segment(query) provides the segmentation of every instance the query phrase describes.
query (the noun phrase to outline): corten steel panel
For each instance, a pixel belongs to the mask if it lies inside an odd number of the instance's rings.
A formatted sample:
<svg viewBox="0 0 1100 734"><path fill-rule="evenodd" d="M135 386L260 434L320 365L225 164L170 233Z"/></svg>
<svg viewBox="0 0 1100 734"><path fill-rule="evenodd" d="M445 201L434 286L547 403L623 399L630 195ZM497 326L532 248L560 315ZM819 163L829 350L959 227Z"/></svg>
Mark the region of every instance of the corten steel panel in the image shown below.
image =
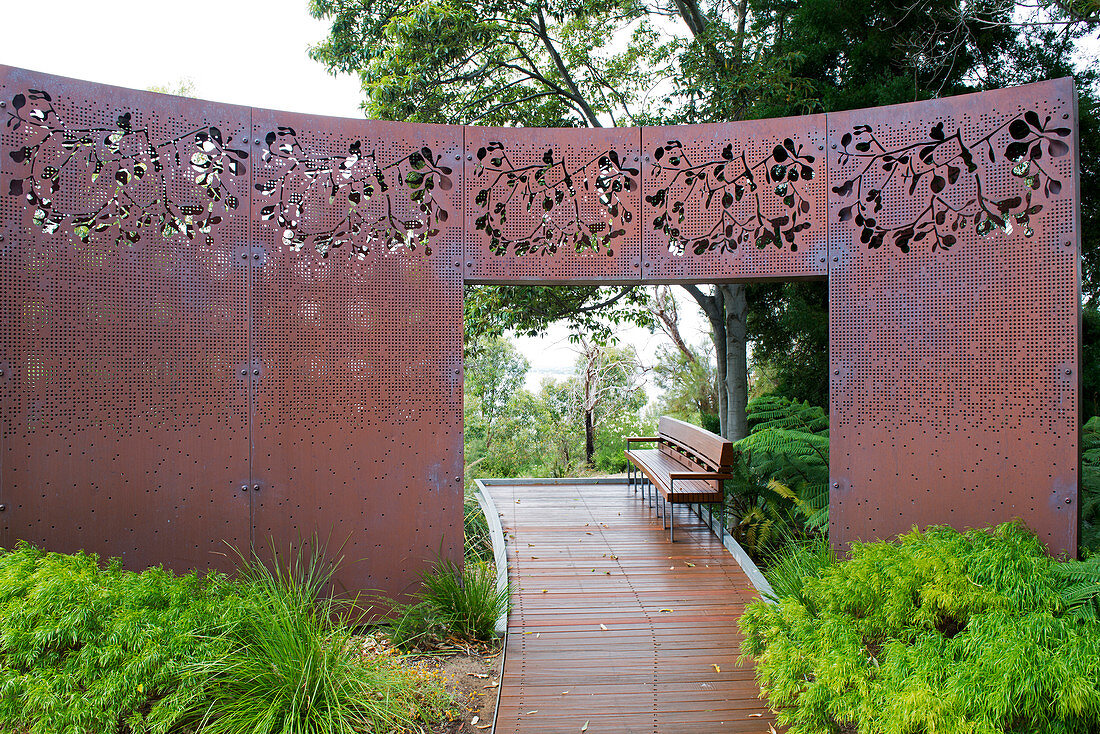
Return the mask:
<svg viewBox="0 0 1100 734"><path fill-rule="evenodd" d="M440 556L461 561L463 537L462 492L462 284L460 262L462 251L462 128L316 117L254 109L253 136L263 148L254 169L253 213L265 259L253 278L253 357L262 373L253 393L253 470L256 548L265 552L272 537L280 548L316 536L346 558L337 580L348 590L372 589L394 596L414 589L417 574Z"/></svg>
<svg viewBox="0 0 1100 734"><path fill-rule="evenodd" d="M571 129L466 127L465 131L467 204L464 279L476 282L631 282L639 280L641 245L639 223L641 196L639 128Z"/></svg>
<svg viewBox="0 0 1100 734"><path fill-rule="evenodd" d="M827 273L825 115L670 127L643 128L643 276L646 281L681 282L705 282L822 277Z"/></svg>
<svg viewBox="0 0 1100 734"><path fill-rule="evenodd" d="M889 536L935 522L974 528L1021 517L1053 551L1075 553L1078 511L1079 251L1075 91L1069 78L1021 87L935 101L829 115L831 408L831 478L830 534L834 544Z"/></svg>
<svg viewBox="0 0 1100 734"><path fill-rule="evenodd" d="M163 563L177 569L227 566L226 543L248 547L249 496L238 489L248 475L246 384L239 371L247 352L246 269L238 249L248 236L248 157L239 138L248 132L249 109L92 84L0 66L0 233L0 338L3 513L2 546L21 538L57 551L87 550L122 558L130 568Z"/></svg>

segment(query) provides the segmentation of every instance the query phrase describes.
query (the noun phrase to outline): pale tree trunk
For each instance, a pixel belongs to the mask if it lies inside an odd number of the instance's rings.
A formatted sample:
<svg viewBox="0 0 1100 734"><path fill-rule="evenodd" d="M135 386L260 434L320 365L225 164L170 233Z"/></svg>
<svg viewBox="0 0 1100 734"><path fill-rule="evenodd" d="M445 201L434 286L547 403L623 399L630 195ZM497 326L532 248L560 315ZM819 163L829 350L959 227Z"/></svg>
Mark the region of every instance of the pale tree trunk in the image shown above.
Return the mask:
<svg viewBox="0 0 1100 734"><path fill-rule="evenodd" d="M725 391L727 398L727 413L723 435L730 440L736 441L748 435L746 412L748 397L747 324L748 309L746 295L746 286L742 284L726 284L717 287L723 295L725 324L726 358Z"/></svg>

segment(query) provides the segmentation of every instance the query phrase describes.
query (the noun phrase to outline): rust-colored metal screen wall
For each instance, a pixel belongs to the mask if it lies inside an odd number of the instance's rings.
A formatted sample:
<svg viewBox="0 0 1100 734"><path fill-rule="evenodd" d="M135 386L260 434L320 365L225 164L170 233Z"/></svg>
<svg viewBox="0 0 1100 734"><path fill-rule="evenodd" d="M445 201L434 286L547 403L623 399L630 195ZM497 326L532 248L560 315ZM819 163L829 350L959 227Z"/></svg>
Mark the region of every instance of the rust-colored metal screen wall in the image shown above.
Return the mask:
<svg viewBox="0 0 1100 734"><path fill-rule="evenodd" d="M462 522L462 282L705 282L826 276L831 280L833 541L889 536L916 524L982 525L1022 516L1056 552L1076 543L1079 247L1075 97L1070 80L907 106L792 119L673 128L593 130L485 129L331 119L229 106L107 87L0 66L0 546L23 538L58 550L88 549L141 566L228 567L226 543L265 551L318 537L347 558L340 583L400 596L435 557L460 558Z"/></svg>
<svg viewBox="0 0 1100 734"><path fill-rule="evenodd" d="M1076 553L1078 466L1079 248L1075 93L1070 79L936 101L829 115L830 201L831 477L830 533L836 543L884 537L932 523L979 527L1020 517L1056 552Z"/></svg>
<svg viewBox="0 0 1100 734"><path fill-rule="evenodd" d="M249 130L249 109L118 89L4 68L0 70L0 187L0 412L0 498L3 547L21 538L62 552L84 548L122 558L134 568L161 562L177 567L225 566L226 541L245 548L249 540L249 497L237 488L248 476L247 386L237 367L247 359L247 271L238 252L249 240L248 157L240 149Z"/></svg>
<svg viewBox="0 0 1100 734"><path fill-rule="evenodd" d="M644 278L655 281L696 283L703 282L821 277L827 274L825 115L807 117L643 129L645 174L642 213L644 237Z"/></svg>
<svg viewBox="0 0 1100 734"><path fill-rule="evenodd" d="M273 537L281 546L314 532L345 557L344 582L350 589L414 590L418 572L437 554L456 560L462 556L462 277L457 264L462 254L462 128L323 118L256 110L253 114L253 141L259 140L259 156L253 167L255 240L264 261L253 273L252 359L262 374L253 384L253 501L256 538Z"/></svg>

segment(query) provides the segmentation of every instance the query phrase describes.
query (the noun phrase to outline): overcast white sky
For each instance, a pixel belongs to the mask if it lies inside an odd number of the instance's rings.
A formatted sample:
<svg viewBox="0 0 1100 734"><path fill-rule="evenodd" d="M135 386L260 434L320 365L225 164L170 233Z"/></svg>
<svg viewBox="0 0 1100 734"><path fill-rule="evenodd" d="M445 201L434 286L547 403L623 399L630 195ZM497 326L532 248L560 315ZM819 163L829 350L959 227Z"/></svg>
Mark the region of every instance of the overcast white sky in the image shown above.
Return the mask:
<svg viewBox="0 0 1100 734"><path fill-rule="evenodd" d="M186 3L162 0L114 0L110 1L47 0L43 2L6 2L3 13L8 31L0 45L0 63L80 79L140 89L156 85L174 87L180 79L192 79L196 97L241 105L347 117L361 117L359 80L353 76L332 77L306 54L309 46L327 36L328 24L309 17L306 0L225 0L215 3ZM544 377L563 377L571 372L576 356L565 328L554 328L543 338L516 340L532 366L527 385L535 390ZM684 336L690 343L709 343L704 319L693 302L684 294L682 315ZM634 345L648 365L664 336L628 328L621 333L621 340Z"/></svg>

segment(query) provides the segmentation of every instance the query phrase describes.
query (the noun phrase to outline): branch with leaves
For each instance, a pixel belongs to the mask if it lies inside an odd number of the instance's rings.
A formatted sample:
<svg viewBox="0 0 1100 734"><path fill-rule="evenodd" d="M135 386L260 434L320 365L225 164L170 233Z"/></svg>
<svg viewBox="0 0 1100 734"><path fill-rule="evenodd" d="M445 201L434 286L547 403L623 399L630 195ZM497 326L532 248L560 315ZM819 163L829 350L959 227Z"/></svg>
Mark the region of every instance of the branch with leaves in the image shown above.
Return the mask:
<svg viewBox="0 0 1100 734"><path fill-rule="evenodd" d="M571 248L578 253L601 253L613 256L616 243L626 236L626 230L634 215L625 195L638 189L639 168L627 166L617 151L608 149L576 167L569 166L564 154L557 155L552 147L546 150L538 164L515 165L501 142L490 142L477 150L473 176L482 187L474 197L474 204L485 211L475 221L475 228L487 235L490 251L497 255L554 254L561 246ZM518 206L533 223L527 231L516 237L506 236L510 205L513 211ZM582 214L582 199L595 196L604 211L602 221L590 221Z"/></svg>
<svg viewBox="0 0 1100 734"><path fill-rule="evenodd" d="M762 249L770 245L797 251L797 234L811 226L809 218L810 205L801 186L814 178L815 156L803 152L803 146L787 138L766 157L751 164L744 151L735 157L732 142L723 148L719 159L693 163L680 140L671 140L653 151L653 176L657 179L667 172L671 174L663 186L645 199L659 211L652 224L653 228L668 237L669 251L679 255L689 246L696 255L715 250L725 252L732 251L742 244L751 243ZM704 221L713 223L709 228L697 234L686 233L687 203L694 197L702 199L702 208L708 212L718 203L717 216L705 216ZM771 216L767 214L767 198L780 201L788 213ZM763 192L758 182L761 178L764 184ZM746 211L740 218L738 211Z"/></svg>
<svg viewBox="0 0 1100 734"><path fill-rule="evenodd" d="M65 225L82 242L113 237L118 246L133 247L150 231L166 241L182 233L189 241L201 236L207 244L213 243L212 228L223 222L223 214L240 206L240 201L231 194L225 178L245 175L248 152L230 147L234 137L224 136L218 127L197 127L164 141L153 141L148 127L135 127L131 112L119 114L114 127L71 127L60 113L47 91L31 89L13 96L5 125L13 134L25 132L24 144L8 154L18 169L8 183L8 195L23 197L34 210L33 221L45 234L53 234ZM181 200L170 194L165 159L177 168L189 164L195 186L193 199ZM70 211L59 206L63 177L85 181L76 200L91 203L90 208Z"/></svg>
<svg viewBox="0 0 1100 734"><path fill-rule="evenodd" d="M1054 177L1049 162L1068 153L1069 128L1052 126L1049 114L1044 121L1033 110L1027 110L973 141L966 141L960 128L948 136L941 121L932 126L926 139L887 150L870 125L858 125L842 136L839 163L842 167L857 159L862 165L854 176L831 189L835 195L855 200L837 212L841 222L853 221L860 230L860 241L872 250L881 246L887 239L904 254L912 245L928 238L932 251L948 249L957 242L959 232L972 225L979 235L987 236L998 230L1011 235L1015 224L1022 226L1025 238L1033 236L1032 217L1042 211L1044 204L1033 202L1033 193L1041 188L1046 199L1061 192L1061 181ZM1020 181L1023 193L999 199L988 195L988 186L982 183L988 171L975 164L975 154L986 156L990 165L1004 160L1012 164L1011 174ZM890 211L901 211L900 201L921 196L927 203L913 216L898 224L885 224L880 217L884 196L891 202ZM949 196L951 187L961 186L961 181L973 182L977 194L959 203ZM993 142L1006 128L1012 141L1002 147Z"/></svg>
<svg viewBox="0 0 1100 734"><path fill-rule="evenodd" d="M423 248L425 255L431 255L430 241L449 218L449 213L436 197L435 191L449 191L453 188L452 169L442 163L442 154L436 154L427 146L389 163L381 163L377 148L364 153L362 141L352 140L345 155L321 155L303 148L293 127L281 126L266 134L262 160L277 167L280 176L255 184L262 197L275 198L275 202L261 207L261 221L273 221L283 230L281 243L298 252L307 244L326 259L331 251L350 244L349 257L363 260L376 244L388 251ZM342 212L332 227L311 227L306 220L321 221L320 212L311 209L327 205ZM400 213L409 207L394 202L394 188L407 192L409 200L418 213L411 219L401 218ZM365 205L381 196L381 210Z"/></svg>

